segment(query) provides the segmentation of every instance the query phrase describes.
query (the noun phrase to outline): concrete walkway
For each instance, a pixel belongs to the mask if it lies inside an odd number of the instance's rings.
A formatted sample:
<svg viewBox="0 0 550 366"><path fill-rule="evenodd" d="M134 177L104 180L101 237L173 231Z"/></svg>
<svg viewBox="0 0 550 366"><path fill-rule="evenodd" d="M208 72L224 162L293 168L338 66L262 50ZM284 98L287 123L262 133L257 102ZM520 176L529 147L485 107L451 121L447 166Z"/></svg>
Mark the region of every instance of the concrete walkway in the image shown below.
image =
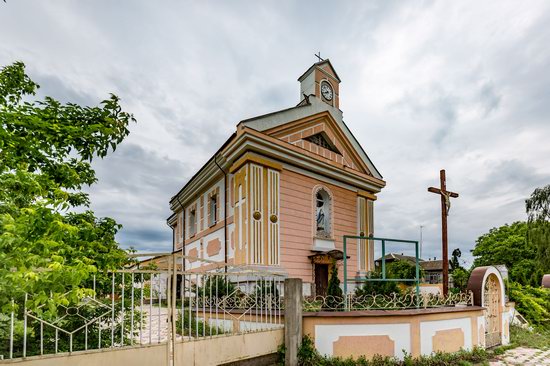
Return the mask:
<svg viewBox="0 0 550 366"><path fill-rule="evenodd" d="M166 341L168 337L168 326L167 317L168 309L166 308L156 306L152 306L150 311L149 307L144 306L143 310L144 314L144 324L140 341L139 332L134 339L138 343L144 344L153 343L160 343Z"/></svg>
<svg viewBox="0 0 550 366"><path fill-rule="evenodd" d="M514 365L531 366L550 366L550 350L545 350L533 349L520 347L513 349L507 351L502 355L498 357L498 360L489 362L491 366L510 366Z"/></svg>

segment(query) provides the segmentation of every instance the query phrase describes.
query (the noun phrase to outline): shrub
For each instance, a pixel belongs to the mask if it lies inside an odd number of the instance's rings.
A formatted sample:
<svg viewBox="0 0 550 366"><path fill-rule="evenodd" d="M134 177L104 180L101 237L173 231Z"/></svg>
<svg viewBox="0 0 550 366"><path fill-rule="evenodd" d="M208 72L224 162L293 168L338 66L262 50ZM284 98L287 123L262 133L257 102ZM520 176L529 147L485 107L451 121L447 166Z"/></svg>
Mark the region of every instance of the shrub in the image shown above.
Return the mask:
<svg viewBox="0 0 550 366"><path fill-rule="evenodd" d="M532 324L536 326L543 326L550 329L550 290L539 288L535 288L528 285L523 286L519 283L510 281L508 284L510 300L516 302L516 309Z"/></svg>
<svg viewBox="0 0 550 366"><path fill-rule="evenodd" d="M220 299L235 293L235 287L227 277L222 275L207 275L205 280L203 286L199 286L198 291L193 284L193 292L197 291L199 297L214 298Z"/></svg>
<svg viewBox="0 0 550 366"><path fill-rule="evenodd" d="M439 352L429 356L423 356L416 358L406 354L403 361L391 357L376 355L368 360L363 357L355 359L350 358L344 359L336 357L322 357L316 350L311 337L305 336L299 349L298 354L298 364L301 366L439 366L480 364L486 362L490 356L488 352L480 348L475 348L471 351L461 351L454 353L443 353ZM285 349L283 345L278 349L279 355L279 362L284 362L284 355Z"/></svg>
<svg viewBox="0 0 550 366"><path fill-rule="evenodd" d="M209 336L222 334L226 331L221 327L212 326L201 320L197 317L195 312L191 309L191 313L188 309L183 311L183 318L180 311L176 323L176 332L185 336L199 337L204 336Z"/></svg>
<svg viewBox="0 0 550 366"><path fill-rule="evenodd" d="M326 304L328 308L333 309L338 309L343 308L344 304L344 295L342 290L340 287L340 281L338 277L338 267L335 262L332 267L332 270L328 285L327 291L327 295Z"/></svg>

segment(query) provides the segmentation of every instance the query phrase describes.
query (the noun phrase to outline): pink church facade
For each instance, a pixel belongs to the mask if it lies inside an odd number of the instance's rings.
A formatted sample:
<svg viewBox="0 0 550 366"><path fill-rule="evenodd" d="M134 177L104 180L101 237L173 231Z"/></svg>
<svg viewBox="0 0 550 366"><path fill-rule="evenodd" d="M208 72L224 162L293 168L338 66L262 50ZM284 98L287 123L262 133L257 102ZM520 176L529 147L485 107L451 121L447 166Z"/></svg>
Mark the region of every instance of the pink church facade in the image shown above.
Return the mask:
<svg viewBox="0 0 550 366"><path fill-rule="evenodd" d="M368 236L374 234L374 203L385 182L380 174L344 122L339 107L339 78L329 60L325 60L312 65L298 80L301 86L300 102L294 107L241 121L237 125L236 131L195 175L169 202L173 213L167 220L173 231L174 251L182 251L186 257L185 270L206 269L220 263L227 263L235 266L266 269L304 280L304 294L322 295L326 289L331 266L342 257L344 235ZM347 249L348 263L348 274L362 276L374 268L374 249L368 240L350 241Z"/></svg>

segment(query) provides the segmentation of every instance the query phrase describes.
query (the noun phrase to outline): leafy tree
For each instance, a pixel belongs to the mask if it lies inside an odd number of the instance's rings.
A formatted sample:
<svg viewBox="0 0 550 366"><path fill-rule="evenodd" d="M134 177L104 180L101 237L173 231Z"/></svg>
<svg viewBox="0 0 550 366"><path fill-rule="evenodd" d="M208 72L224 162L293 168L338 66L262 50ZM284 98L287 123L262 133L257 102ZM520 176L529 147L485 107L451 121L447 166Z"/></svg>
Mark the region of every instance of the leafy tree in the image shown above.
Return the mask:
<svg viewBox="0 0 550 366"><path fill-rule="evenodd" d="M458 267L452 271L453 287L455 289L459 292L464 292L466 289L470 274L470 272L462 267Z"/></svg>
<svg viewBox="0 0 550 366"><path fill-rule="evenodd" d="M360 296L378 294L386 295L399 294L402 292L399 286L399 284L410 286L412 282L386 281L366 281L363 285L356 290L355 295ZM416 276L416 265L406 260L398 260L389 263L386 267L386 278L391 279L414 279ZM382 274L380 270L371 272L370 277L374 279L382 279ZM423 270L420 268L420 278L423 278Z"/></svg>
<svg viewBox="0 0 550 366"><path fill-rule="evenodd" d="M450 263L450 271L452 272L456 269L461 268L460 262L459 260L461 256L461 252L459 248L457 248L453 250Z"/></svg>
<svg viewBox="0 0 550 366"><path fill-rule="evenodd" d="M386 269L388 278L397 279L414 279L416 276L416 265L406 260L398 260L392 262L388 264ZM422 268L419 268L419 278L423 278L423 272ZM399 282L405 285L411 285L411 282Z"/></svg>
<svg viewBox="0 0 550 366"><path fill-rule="evenodd" d="M526 200L526 209L528 216L529 223L530 222L550 221L550 185L540 188L535 189L531 195L529 199Z"/></svg>
<svg viewBox="0 0 550 366"><path fill-rule="evenodd" d="M528 217L528 227L529 227L527 239L536 250L537 255L537 259L540 264L542 271L546 273L550 272L550 184L544 187L535 189L530 198L526 200L526 209Z"/></svg>
<svg viewBox="0 0 550 366"><path fill-rule="evenodd" d="M544 273L550 272L550 185L536 189L526 201L527 222L518 222L491 229L489 233L483 235L477 240L473 255L475 256L474 267L484 265L505 264L509 270L509 279L508 283L510 300L515 301L517 310L525 316L528 321L535 325L550 326L550 292L540 288L541 280Z"/></svg>
<svg viewBox="0 0 550 366"><path fill-rule="evenodd" d="M27 306L35 309L42 304L49 305L42 309L54 312L57 304L68 304L91 292L91 275L97 272L99 293L108 287L108 280L104 274L105 270L118 268L127 262L125 252L119 248L114 236L121 227L111 218L97 218L89 208L89 197L81 189L98 181L90 164L95 157L103 158L128 135L127 125L134 120L132 115L123 111L116 96L112 95L97 107L81 106L71 103L63 104L50 97L35 101L29 101L39 87L25 72L24 63L17 62L0 69L0 294L0 305L5 311L9 309L11 298L20 301L26 293L31 294Z"/></svg>
<svg viewBox="0 0 550 366"><path fill-rule="evenodd" d="M476 244L472 254L476 257L474 261L474 267L499 264L503 264L510 268L512 268L517 260L523 258L534 258L535 254L535 249L526 241L527 225L525 222L516 222L510 225L507 224L498 228L492 228L488 233L481 236L476 240Z"/></svg>
<svg viewBox="0 0 550 366"><path fill-rule="evenodd" d="M235 287L228 278L227 276L221 275L213 275L211 276L207 276L203 286L199 286L198 291L198 297L216 298L221 299L230 295L235 294Z"/></svg>
<svg viewBox="0 0 550 366"><path fill-rule="evenodd" d="M374 295L378 294L385 295L398 294L402 293L396 281L365 281L362 286L358 287L355 292L356 297L357 296ZM377 279L381 279L382 275L380 271L375 271L370 274L370 278Z"/></svg>

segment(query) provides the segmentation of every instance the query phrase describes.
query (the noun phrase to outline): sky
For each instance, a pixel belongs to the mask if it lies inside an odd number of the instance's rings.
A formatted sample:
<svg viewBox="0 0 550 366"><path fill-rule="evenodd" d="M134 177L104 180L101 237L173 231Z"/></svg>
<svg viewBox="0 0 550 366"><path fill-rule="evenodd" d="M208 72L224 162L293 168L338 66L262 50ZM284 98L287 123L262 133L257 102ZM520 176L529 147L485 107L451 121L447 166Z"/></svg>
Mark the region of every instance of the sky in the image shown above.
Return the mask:
<svg viewBox="0 0 550 366"><path fill-rule="evenodd" d="M92 163L100 182L88 189L96 215L113 217L125 227L116 236L124 247L132 246L141 251L170 251L172 234L165 221L170 214L168 201L234 131L239 120L297 105L299 101L299 83L295 80L315 61L314 52L331 60L341 79L340 104L346 122L388 184L375 203L375 232L377 236L417 240L423 225L423 257L441 257L440 200L426 189L439 184L439 169L447 169L447 188L461 195L453 200L449 218L449 248L460 248L467 264L477 238L494 227L525 219L524 201L535 188L550 182L550 1L283 1L198 1L90 0L68 1L9 0L0 3L0 66L23 60L31 77L42 86L38 97L48 95L63 101L95 106L110 93L118 94L125 110L133 113L138 122L130 126L130 134L114 153ZM401 247L389 247L388 251L404 252Z"/></svg>

